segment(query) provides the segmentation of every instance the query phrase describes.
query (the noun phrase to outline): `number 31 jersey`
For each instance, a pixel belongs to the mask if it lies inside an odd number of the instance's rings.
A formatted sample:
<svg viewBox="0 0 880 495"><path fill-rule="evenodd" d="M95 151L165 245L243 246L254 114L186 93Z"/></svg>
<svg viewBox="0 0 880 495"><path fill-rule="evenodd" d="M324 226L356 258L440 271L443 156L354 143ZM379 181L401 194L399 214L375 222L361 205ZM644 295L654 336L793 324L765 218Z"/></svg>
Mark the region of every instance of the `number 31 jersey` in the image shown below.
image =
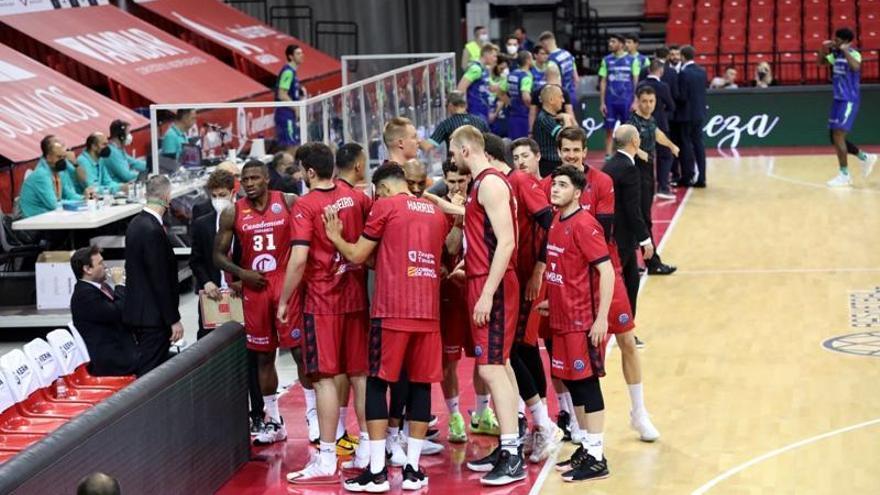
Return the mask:
<svg viewBox="0 0 880 495"><path fill-rule="evenodd" d="M286 269L290 248L290 210L282 193L278 191L270 191L268 201L264 211L259 211L248 198L242 198L236 202L235 234L241 243L242 255L240 264L243 268L266 274L278 271L282 275Z"/></svg>

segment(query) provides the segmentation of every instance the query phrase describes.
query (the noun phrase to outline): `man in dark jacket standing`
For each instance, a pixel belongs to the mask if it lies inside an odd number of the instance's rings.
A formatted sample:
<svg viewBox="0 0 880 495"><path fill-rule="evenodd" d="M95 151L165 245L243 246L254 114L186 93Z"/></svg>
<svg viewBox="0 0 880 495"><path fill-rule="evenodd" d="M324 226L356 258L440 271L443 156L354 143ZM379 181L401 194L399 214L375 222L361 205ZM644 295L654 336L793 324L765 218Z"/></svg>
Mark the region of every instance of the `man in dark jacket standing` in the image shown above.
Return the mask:
<svg viewBox="0 0 880 495"><path fill-rule="evenodd" d="M687 45L681 49L683 61L682 69L679 74L679 97L676 114L682 122L681 159L681 180L679 184L702 188L706 186L706 157L702 131L706 116L706 84L707 80L705 70L694 63L695 51L693 46Z"/></svg>
<svg viewBox="0 0 880 495"><path fill-rule="evenodd" d="M671 88L664 80L667 72L674 74L674 70L666 68L664 62L655 58L651 63L649 74L639 86L649 86L654 89L656 96L656 105L652 115L659 129L667 136L671 138L670 125L670 117L676 109ZM659 144L656 149L657 169L657 197L666 200L676 199L670 190L670 178L673 156L669 148Z"/></svg>
<svg viewBox="0 0 880 495"><path fill-rule="evenodd" d="M131 221L126 232L125 262L128 292L123 310L123 321L138 339L141 355L137 374L143 375L164 362L168 357L170 343L182 339L183 327L178 309L179 303L177 263L162 218L169 206L171 199L171 184L166 176L154 176L149 179L146 186L147 205L144 210Z"/></svg>
<svg viewBox="0 0 880 495"><path fill-rule="evenodd" d="M77 249L70 260L72 270L77 280L70 304L73 323L85 342L90 356L89 373L96 376L116 376L135 374L138 362L138 349L133 335L122 323L122 314L125 298L125 289L120 280L114 280L116 288L112 288L105 282L106 271L100 249L94 246Z"/></svg>

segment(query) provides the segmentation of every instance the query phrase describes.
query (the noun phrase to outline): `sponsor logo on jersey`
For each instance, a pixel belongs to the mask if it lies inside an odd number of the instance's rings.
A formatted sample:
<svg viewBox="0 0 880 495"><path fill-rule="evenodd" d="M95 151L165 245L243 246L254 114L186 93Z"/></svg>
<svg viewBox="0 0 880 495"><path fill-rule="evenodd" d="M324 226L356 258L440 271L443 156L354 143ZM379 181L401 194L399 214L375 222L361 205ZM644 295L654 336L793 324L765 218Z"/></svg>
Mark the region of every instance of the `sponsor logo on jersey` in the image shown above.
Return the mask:
<svg viewBox="0 0 880 495"><path fill-rule="evenodd" d="M553 358L551 358L551 367L557 369L564 369L565 366L563 361Z"/></svg>
<svg viewBox="0 0 880 495"><path fill-rule="evenodd" d="M264 229L267 229L279 226L283 226L286 222L286 218L270 221L262 221L258 223L254 224L250 224L242 225L241 228L243 232L247 232Z"/></svg>
<svg viewBox="0 0 880 495"><path fill-rule="evenodd" d="M481 346L480 345L476 345L474 349L474 355L477 357L479 357L483 355L483 350Z"/></svg>
<svg viewBox="0 0 880 495"><path fill-rule="evenodd" d="M562 274L556 273L551 271L547 273L545 277L548 282L557 285L563 285L563 278Z"/></svg>
<svg viewBox="0 0 880 495"><path fill-rule="evenodd" d="M407 254L410 261L414 263L426 264L431 265L435 265L436 261L435 256L431 253L424 252L416 250L410 250Z"/></svg>
<svg viewBox="0 0 880 495"><path fill-rule="evenodd" d="M277 203L273 203L270 208L272 212L276 214L280 214L282 211L282 207L281 205Z"/></svg>
<svg viewBox="0 0 880 495"><path fill-rule="evenodd" d="M629 321L630 317L627 313L622 313L618 316L618 320L620 324L625 324Z"/></svg>
<svg viewBox="0 0 880 495"><path fill-rule="evenodd" d="M585 368L585 362L582 360L578 359L574 361L573 366L575 370L580 371L584 370Z"/></svg>
<svg viewBox="0 0 880 495"><path fill-rule="evenodd" d="M565 253L565 248L563 247L547 243L547 252L548 256L561 256Z"/></svg>
<svg viewBox="0 0 880 495"><path fill-rule="evenodd" d="M407 269L407 277L418 277L437 278L436 271L432 268L424 267L420 267L409 266Z"/></svg>
<svg viewBox="0 0 880 495"><path fill-rule="evenodd" d="M256 257L253 261L251 267L252 270L257 272L264 273L273 271L277 269L277 261L275 257L270 254L264 253Z"/></svg>

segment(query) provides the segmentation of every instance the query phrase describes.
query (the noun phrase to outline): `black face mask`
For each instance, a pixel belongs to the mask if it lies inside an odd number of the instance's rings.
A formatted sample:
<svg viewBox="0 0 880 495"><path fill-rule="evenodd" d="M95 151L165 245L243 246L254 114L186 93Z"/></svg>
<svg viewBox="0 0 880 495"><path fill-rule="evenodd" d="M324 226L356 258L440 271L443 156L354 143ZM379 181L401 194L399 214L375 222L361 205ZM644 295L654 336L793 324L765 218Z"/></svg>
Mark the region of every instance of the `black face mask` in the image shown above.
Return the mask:
<svg viewBox="0 0 880 495"><path fill-rule="evenodd" d="M105 147L101 149L99 153L99 157L103 158L107 158L110 157L111 153L109 146L105 146Z"/></svg>
<svg viewBox="0 0 880 495"><path fill-rule="evenodd" d="M296 170L296 167L292 166L285 169L284 172L287 176L291 176L292 177Z"/></svg>
<svg viewBox="0 0 880 495"><path fill-rule="evenodd" d="M63 158L61 158L53 164L54 170L58 172L61 172L67 169L67 160Z"/></svg>

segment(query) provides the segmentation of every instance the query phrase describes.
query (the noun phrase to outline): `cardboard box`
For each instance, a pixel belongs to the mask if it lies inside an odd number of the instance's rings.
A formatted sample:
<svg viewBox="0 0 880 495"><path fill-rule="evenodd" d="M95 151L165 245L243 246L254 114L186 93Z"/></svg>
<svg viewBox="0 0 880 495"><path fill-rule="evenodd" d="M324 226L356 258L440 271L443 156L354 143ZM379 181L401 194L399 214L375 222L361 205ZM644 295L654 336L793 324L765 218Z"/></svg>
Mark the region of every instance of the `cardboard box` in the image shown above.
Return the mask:
<svg viewBox="0 0 880 495"><path fill-rule="evenodd" d="M221 291L223 297L220 301L216 301L208 297L204 291L199 291L199 299L202 311L203 322L203 327L207 329L212 329L230 321L234 321L244 324L244 319L242 301L241 297L233 297L231 290Z"/></svg>
<svg viewBox="0 0 880 495"><path fill-rule="evenodd" d="M35 268L37 299L37 309L68 309L71 297L77 280L74 275L70 263L70 259L73 253L72 251L45 251L39 255Z"/></svg>

